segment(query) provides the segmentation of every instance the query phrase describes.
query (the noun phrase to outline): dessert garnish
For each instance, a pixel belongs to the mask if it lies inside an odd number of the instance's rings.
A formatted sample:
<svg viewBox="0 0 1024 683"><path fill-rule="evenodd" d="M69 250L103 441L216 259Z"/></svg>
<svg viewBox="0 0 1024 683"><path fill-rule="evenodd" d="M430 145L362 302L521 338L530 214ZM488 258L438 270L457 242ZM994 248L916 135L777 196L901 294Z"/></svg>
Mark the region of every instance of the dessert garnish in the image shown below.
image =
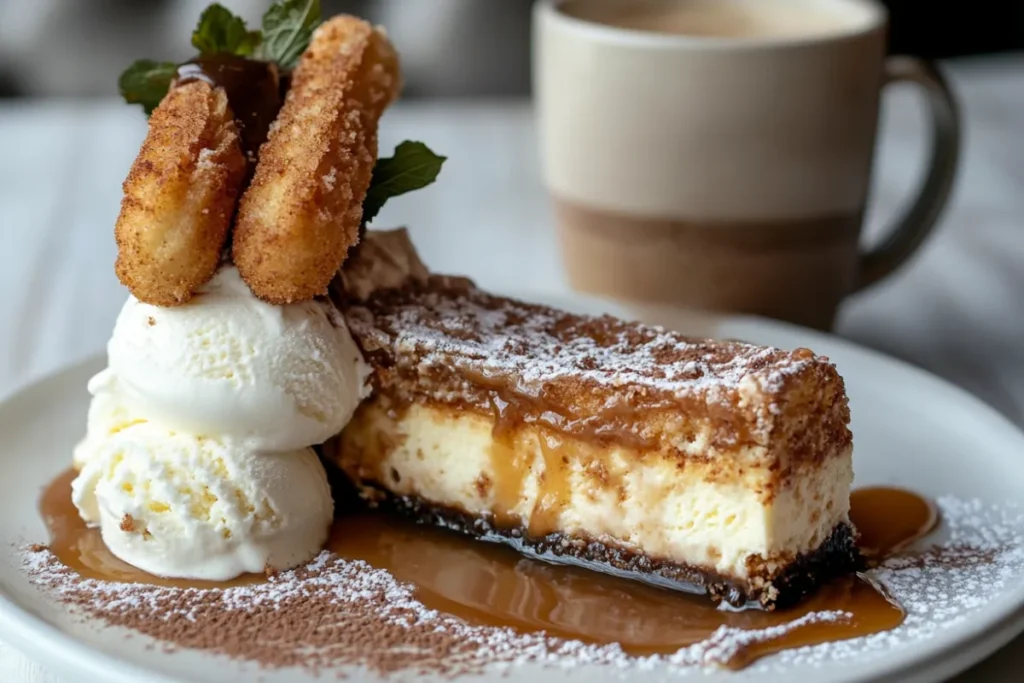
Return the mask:
<svg viewBox="0 0 1024 683"><path fill-rule="evenodd" d="M250 31L242 20L218 4L205 10L191 39L199 54L184 64L139 59L122 74L118 85L127 102L140 104L150 117L149 133L125 183L125 194L116 228L119 251L116 269L121 281L142 301L165 307L184 303L212 276L226 247L243 279L259 298L274 304L293 303L323 294L361 232L388 199L433 183L445 160L419 141L399 144L393 156L377 162L377 123L384 110L397 96L401 85L398 57L383 31L353 17L341 16L321 24L319 2L291 0L270 6L260 31Z"/></svg>

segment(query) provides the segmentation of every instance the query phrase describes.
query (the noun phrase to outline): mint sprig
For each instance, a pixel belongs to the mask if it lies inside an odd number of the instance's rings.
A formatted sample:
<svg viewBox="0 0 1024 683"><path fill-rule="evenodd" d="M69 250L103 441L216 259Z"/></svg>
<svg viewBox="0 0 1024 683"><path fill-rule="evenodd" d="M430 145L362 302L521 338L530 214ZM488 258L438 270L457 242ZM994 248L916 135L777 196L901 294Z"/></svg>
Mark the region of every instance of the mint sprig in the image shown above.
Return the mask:
<svg viewBox="0 0 1024 683"><path fill-rule="evenodd" d="M378 159L374 168L369 189L363 204L363 224L369 224L389 199L427 186L434 182L447 158L436 154L422 142L414 141L405 141L398 145L392 157Z"/></svg>
<svg viewBox="0 0 1024 683"><path fill-rule="evenodd" d="M191 36L191 43L201 56L226 54L275 62L284 70L293 69L310 42L314 30L321 22L321 8L319 0L282 0L271 5L262 18L262 30L249 31L243 19L218 3L213 3L203 11ZM141 105L146 115L150 115L169 90L178 65L172 63L144 59L135 61L119 77L119 89L126 102Z"/></svg>
<svg viewBox="0 0 1024 683"><path fill-rule="evenodd" d="M177 65L172 62L158 62L146 59L135 60L121 75L118 81L119 91L127 103L141 105L146 115L149 116L166 94L177 71Z"/></svg>
<svg viewBox="0 0 1024 683"><path fill-rule="evenodd" d="M284 70L294 68L303 52L310 42L313 32L321 22L321 9L319 0L284 0L274 4L267 10L262 19L262 43L256 55L261 59L277 62Z"/></svg>
<svg viewBox="0 0 1024 683"><path fill-rule="evenodd" d="M260 31L249 31L243 19L220 4L214 3L204 10L192 35L191 42L201 55L228 54L246 57L252 55L260 43L262 37Z"/></svg>

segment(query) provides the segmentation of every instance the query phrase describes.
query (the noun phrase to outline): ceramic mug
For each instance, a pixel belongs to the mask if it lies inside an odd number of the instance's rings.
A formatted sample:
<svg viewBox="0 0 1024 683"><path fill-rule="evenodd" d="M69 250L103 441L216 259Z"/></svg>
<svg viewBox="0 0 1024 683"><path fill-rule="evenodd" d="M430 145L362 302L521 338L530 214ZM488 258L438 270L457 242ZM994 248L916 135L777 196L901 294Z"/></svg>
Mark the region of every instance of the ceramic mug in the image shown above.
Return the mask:
<svg viewBox="0 0 1024 683"><path fill-rule="evenodd" d="M831 328L841 300L896 271L925 240L945 206L956 174L961 129L955 100L936 67L924 59L886 55L887 13L881 5L867 0L542 0L534 8L533 74L544 179L554 201L563 256L570 284L578 290L628 300L680 304L688 307L764 315L819 328ZM876 247L860 247L873 161L881 90L895 81L918 84L929 105L931 137L929 166L917 196Z"/></svg>

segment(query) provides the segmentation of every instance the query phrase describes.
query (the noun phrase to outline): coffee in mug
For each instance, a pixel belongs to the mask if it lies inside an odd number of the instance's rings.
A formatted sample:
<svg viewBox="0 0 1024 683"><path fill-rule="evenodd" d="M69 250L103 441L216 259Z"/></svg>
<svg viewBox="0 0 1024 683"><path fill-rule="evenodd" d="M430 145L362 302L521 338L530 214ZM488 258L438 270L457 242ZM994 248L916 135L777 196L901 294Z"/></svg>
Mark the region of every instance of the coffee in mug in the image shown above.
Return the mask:
<svg viewBox="0 0 1024 683"><path fill-rule="evenodd" d="M849 25L841 14L811 2L795 6L791 3L761 2L736 2L732 0L611 2L593 2L585 0L576 0L561 4L560 10L570 16L619 28L687 36L795 38L806 35L816 35L833 31L840 32Z"/></svg>

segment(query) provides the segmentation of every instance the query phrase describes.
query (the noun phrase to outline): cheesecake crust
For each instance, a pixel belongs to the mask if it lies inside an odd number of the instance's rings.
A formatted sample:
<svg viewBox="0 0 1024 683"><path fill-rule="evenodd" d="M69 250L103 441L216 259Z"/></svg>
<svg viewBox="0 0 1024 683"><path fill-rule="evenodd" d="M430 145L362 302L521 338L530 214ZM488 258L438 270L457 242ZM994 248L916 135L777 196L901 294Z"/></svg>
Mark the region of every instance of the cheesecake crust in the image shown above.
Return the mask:
<svg viewBox="0 0 1024 683"><path fill-rule="evenodd" d="M799 555L774 574L767 573L763 568L748 580L737 580L697 566L653 558L605 539L601 540L558 532L536 539L523 527L506 527L485 516L471 514L456 508L431 503L416 496L397 495L381 487L366 488L362 487L363 498L370 507L409 518L420 524L444 528L481 540L508 545L532 558L557 564L571 564L672 590L708 595L715 603L724 602L734 607L756 607L767 610L782 609L795 605L821 585L832 579L864 568L864 561L856 547L854 530L847 522L836 525L825 541L813 551Z"/></svg>

